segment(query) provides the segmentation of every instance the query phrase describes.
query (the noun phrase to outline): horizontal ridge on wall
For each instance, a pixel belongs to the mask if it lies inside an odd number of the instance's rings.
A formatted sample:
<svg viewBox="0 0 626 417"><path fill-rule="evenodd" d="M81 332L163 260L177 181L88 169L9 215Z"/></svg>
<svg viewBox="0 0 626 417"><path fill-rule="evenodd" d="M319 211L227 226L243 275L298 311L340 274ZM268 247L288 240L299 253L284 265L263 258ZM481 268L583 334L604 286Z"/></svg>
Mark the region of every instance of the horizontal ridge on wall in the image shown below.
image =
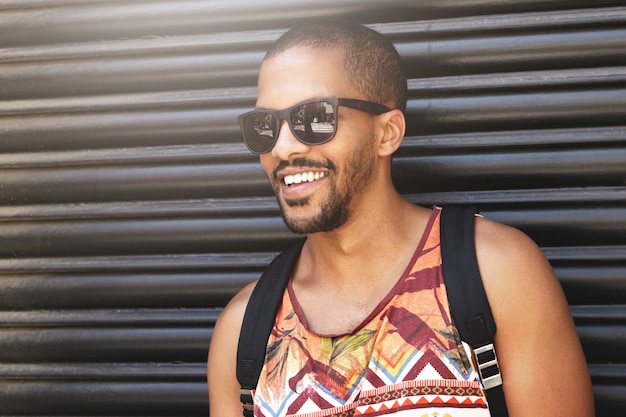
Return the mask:
<svg viewBox="0 0 626 417"><path fill-rule="evenodd" d="M272 0L261 3L251 0L220 0L208 2L201 0L180 2L156 1L145 3L136 1L120 3L107 0L91 1L87 3L71 1L49 3L36 0L5 0L2 9L3 26L8 34L3 36L1 46L39 44L126 38L140 38L150 33L158 33L162 36L178 36L188 34L236 30L273 28L278 24L288 28L311 19L324 19L346 16L359 22L370 23L402 21L409 16L414 20L430 20L443 17L486 16L497 14L529 13L541 15L546 14L545 23L568 21L569 26L579 20L590 21L599 24L614 20L621 22L623 10L615 6L622 6L619 1L596 1L591 4L583 0L562 0L556 1L526 0L515 2L494 2L490 0L442 0L435 2L417 2L410 0L395 1L390 4L372 0L345 1L341 3L331 0L319 0L314 3L302 3L286 0ZM540 27L542 22L532 18L521 20L525 23L534 20ZM557 15L549 17L553 11Z"/></svg>
<svg viewBox="0 0 626 417"><path fill-rule="evenodd" d="M124 40L96 41L92 45L76 42L4 49L0 61L3 98L12 100L36 97L107 95L117 92L168 91L254 85L259 63L269 46L285 29L269 29L264 31L225 32L214 34ZM447 19L436 21L399 22L371 25L395 41L406 63L409 78L435 78L447 75L463 75L485 73L610 67L624 65L626 60L622 52L626 18L626 12L620 7L609 9L593 9L582 11L563 11L522 15L509 15Z"/></svg>

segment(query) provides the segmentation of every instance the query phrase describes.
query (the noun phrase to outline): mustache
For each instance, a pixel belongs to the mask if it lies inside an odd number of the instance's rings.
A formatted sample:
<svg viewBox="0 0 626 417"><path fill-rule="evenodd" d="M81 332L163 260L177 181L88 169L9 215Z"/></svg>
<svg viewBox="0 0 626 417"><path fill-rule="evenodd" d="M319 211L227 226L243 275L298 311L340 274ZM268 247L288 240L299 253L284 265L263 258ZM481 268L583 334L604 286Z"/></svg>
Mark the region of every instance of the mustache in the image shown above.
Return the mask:
<svg viewBox="0 0 626 417"><path fill-rule="evenodd" d="M311 160L304 158L297 158L288 161L284 160L281 160L273 171L273 177L276 181L278 177L278 172L284 169L289 167L296 168L307 168L322 169L326 169L333 172L336 168L333 162L328 160L324 161L317 161Z"/></svg>

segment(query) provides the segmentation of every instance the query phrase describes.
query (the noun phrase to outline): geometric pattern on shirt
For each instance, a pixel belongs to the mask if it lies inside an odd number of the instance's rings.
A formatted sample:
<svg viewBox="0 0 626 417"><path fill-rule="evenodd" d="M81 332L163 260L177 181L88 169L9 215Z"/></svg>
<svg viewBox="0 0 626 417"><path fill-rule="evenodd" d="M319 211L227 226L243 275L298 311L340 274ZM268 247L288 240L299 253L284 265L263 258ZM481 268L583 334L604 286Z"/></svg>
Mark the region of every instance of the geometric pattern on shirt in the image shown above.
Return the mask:
<svg viewBox="0 0 626 417"><path fill-rule="evenodd" d="M434 209L431 220L410 264L394 288L371 315L354 333L335 337L324 337L309 331L300 316L296 301L286 290L268 342L266 360L255 392L255 417L276 417L296 414L308 417L347 416L359 415L412 416L411 410L421 409L428 416L440 409L455 417L476 416L489 416L478 376L467 355L451 318L441 270L441 257L439 245L439 211Z"/></svg>

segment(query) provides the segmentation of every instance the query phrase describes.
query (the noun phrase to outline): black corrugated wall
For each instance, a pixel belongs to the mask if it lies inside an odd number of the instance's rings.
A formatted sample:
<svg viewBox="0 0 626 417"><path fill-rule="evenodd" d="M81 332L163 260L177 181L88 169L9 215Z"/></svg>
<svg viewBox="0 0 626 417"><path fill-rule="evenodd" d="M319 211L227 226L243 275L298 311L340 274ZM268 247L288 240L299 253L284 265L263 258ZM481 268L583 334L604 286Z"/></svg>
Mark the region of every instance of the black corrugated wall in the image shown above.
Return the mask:
<svg viewBox="0 0 626 417"><path fill-rule="evenodd" d="M0 415L29 416L201 416L207 413L205 360L213 323L226 302L244 284L256 278L273 255L294 239L284 227L261 168L241 143L235 115L254 106L257 68L265 50L285 29L305 20L339 15L374 27L394 40L405 61L409 77L408 136L395 161L394 176L401 191L417 204L477 202L486 216L521 228L540 244L554 266L569 299L592 373L599 417L626 406L626 8L621 1L578 0L499 2L484 0L393 1L142 1L6 0L0 3Z"/></svg>

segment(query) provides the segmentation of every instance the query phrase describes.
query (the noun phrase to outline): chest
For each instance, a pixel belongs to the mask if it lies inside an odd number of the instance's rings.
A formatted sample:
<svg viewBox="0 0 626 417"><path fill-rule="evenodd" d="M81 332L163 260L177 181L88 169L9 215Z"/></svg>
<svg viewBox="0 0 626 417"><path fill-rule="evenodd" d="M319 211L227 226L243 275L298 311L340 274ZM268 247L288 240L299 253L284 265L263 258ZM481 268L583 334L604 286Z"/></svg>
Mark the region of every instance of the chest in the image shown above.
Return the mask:
<svg viewBox="0 0 626 417"><path fill-rule="evenodd" d="M323 335L337 335L350 334L370 319L383 301L380 295L374 297L367 295L351 293L342 294L338 293L324 294L298 293L292 289L290 295L291 299L296 301L294 308L306 329L316 334Z"/></svg>
<svg viewBox="0 0 626 417"><path fill-rule="evenodd" d="M283 401L287 398L292 410L300 409L302 402L316 406L311 411L318 411L321 401L329 403L320 409L358 406L379 397L370 393L397 388L397 393L405 393L410 385L418 393L422 384L434 384L435 388L440 384L470 383L474 390L477 385L475 373L450 319L443 285L423 287L417 290L411 285L402 288L353 332L332 337L319 335L309 330L300 318L296 307L286 293L268 344L268 354L258 387L257 395L269 404L269 398L282 398L275 406L284 405Z"/></svg>

